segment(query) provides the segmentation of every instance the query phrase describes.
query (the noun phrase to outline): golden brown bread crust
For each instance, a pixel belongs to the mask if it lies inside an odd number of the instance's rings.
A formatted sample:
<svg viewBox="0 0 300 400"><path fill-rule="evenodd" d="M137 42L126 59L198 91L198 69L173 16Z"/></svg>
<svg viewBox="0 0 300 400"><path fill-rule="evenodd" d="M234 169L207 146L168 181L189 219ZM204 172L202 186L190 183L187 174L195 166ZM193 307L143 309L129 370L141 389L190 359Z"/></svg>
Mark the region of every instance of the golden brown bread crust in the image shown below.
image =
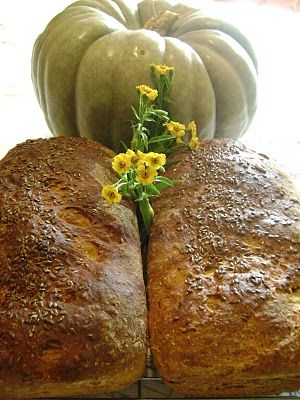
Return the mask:
<svg viewBox="0 0 300 400"><path fill-rule="evenodd" d="M300 389L300 216L299 195L286 175L268 159L247 149L241 144L225 139L203 143L198 151L181 153L181 162L169 170L167 177L181 179L183 183L167 190L162 197L154 202L155 219L151 235L148 256L149 328L151 348L158 371L168 384L183 393L200 396L253 396Z"/></svg>
<svg viewBox="0 0 300 400"><path fill-rule="evenodd" d="M146 351L146 305L140 251L140 245L134 207L131 202L124 200L119 204L110 207L101 196L101 186L117 180L111 169L112 153L99 144L84 139L59 137L46 140L28 141L15 147L0 163L0 397L7 399L13 397L59 396L107 392L132 383L143 373Z"/></svg>

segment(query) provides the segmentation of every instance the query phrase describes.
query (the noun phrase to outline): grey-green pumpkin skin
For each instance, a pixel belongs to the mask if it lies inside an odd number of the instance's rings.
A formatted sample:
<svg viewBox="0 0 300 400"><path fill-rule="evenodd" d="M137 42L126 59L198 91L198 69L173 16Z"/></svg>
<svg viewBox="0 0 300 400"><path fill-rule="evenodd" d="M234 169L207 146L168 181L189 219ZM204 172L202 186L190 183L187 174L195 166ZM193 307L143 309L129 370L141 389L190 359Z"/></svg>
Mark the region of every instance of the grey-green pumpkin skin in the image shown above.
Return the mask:
<svg viewBox="0 0 300 400"><path fill-rule="evenodd" d="M32 78L36 94L48 125L54 135L81 136L96 140L113 149L118 150L120 139L129 144L132 133L130 121L133 117L130 105L137 106L136 85L143 84L152 85L150 74L150 64L167 64L175 67L172 95L173 103L170 107L170 114L173 119L186 124L192 120L196 122L200 139L227 137L237 139L244 134L252 120L256 109L257 85L257 68L255 55L249 41L235 26L218 17L214 6L202 6L196 9L187 5L160 0L145 0L141 2L120 0L79 0L66 8L51 21L35 42L32 59ZM142 27L152 16L166 10L177 13L179 17L166 37Z"/></svg>

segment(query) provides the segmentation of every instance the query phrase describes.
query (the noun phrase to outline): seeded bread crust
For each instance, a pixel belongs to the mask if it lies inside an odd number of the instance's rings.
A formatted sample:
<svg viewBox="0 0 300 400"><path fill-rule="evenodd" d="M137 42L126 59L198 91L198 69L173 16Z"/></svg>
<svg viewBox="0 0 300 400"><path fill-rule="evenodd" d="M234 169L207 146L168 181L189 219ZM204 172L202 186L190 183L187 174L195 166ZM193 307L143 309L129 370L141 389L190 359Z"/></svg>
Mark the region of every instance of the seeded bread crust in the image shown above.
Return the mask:
<svg viewBox="0 0 300 400"><path fill-rule="evenodd" d="M242 144L224 139L203 143L198 151L184 152L177 158L182 161L168 170L167 176L172 179L182 179L183 183L167 190L153 204L155 215L148 253L148 277L150 342L155 364L159 373L168 384L180 392L201 397L233 397L266 395L300 389L300 197L289 178L268 158L246 149Z"/></svg>
<svg viewBox="0 0 300 400"><path fill-rule="evenodd" d="M122 200L120 204L109 206L101 196L102 185L114 182L117 178L111 170L111 160L113 153L99 144L84 139L59 137L43 140L28 141L15 147L0 163L0 398L48 397L78 395L108 392L131 384L143 373L146 354L146 303L140 252L140 244L134 206L128 200Z"/></svg>

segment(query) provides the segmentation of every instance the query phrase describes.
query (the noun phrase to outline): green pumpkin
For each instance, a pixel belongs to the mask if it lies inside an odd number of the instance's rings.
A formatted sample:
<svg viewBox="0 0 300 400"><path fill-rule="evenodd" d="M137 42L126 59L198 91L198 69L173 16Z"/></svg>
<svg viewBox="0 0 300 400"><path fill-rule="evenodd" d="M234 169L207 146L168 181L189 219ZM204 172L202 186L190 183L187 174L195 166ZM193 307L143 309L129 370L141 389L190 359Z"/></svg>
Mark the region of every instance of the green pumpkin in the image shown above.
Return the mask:
<svg viewBox="0 0 300 400"><path fill-rule="evenodd" d="M192 120L196 122L200 138L227 137L237 139L246 131L256 110L256 59L249 41L236 27L217 16L213 6L204 5L197 9L186 5L159 0L79 0L69 6L54 18L37 39L33 49L32 66L32 78L37 97L49 127L54 135L77 136L85 137L98 141L117 151L120 139L129 144L132 133L130 122L133 116L130 106L137 106L136 86L141 84L152 85L150 74L150 64L164 64L175 67L172 95L173 103L169 109L172 119L186 124ZM166 27L161 22L161 12L172 17ZM160 16L151 20L156 14Z"/></svg>

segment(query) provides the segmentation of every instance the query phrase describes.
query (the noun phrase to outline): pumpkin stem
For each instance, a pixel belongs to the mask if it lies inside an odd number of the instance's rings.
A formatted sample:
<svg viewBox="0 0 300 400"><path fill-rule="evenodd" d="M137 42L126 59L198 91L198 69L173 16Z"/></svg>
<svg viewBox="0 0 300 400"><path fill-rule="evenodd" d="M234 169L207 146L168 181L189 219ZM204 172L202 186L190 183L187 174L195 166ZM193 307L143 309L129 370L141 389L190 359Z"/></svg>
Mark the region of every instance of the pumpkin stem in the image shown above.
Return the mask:
<svg viewBox="0 0 300 400"><path fill-rule="evenodd" d="M178 20L179 16L178 14L168 11L164 11L154 16L151 19L146 22L143 28L145 29L154 31L158 33L162 36L166 36L176 21Z"/></svg>

